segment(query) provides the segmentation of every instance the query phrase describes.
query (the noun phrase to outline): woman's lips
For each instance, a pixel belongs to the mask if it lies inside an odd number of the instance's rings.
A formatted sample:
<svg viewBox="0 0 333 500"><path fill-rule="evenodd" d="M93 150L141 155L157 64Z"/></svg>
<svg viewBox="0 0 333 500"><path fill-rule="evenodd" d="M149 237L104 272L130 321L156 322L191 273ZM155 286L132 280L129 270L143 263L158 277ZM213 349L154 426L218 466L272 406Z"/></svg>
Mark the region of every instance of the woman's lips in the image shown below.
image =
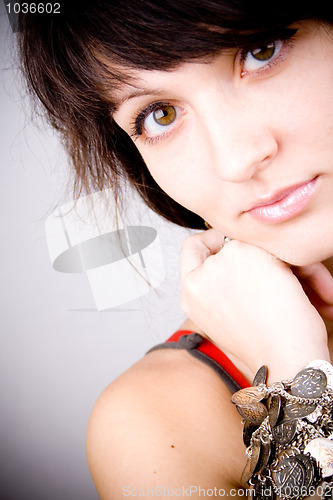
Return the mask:
<svg viewBox="0 0 333 500"><path fill-rule="evenodd" d="M274 195L269 199L260 201L247 211L246 212L259 221L267 223L278 223L290 219L299 214L304 210L311 200L316 188L318 182L319 176L317 176L310 181L302 184L285 189Z"/></svg>

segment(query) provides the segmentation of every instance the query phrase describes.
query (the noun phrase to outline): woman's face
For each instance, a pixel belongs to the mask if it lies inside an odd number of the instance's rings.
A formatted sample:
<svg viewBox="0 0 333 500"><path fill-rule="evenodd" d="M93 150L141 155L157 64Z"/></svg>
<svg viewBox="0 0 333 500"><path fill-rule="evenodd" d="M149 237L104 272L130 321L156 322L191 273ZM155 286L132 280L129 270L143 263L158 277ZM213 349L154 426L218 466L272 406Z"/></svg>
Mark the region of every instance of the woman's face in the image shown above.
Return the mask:
<svg viewBox="0 0 333 500"><path fill-rule="evenodd" d="M120 104L113 118L133 139L156 182L175 200L207 221L214 227L230 237L260 246L289 263L301 265L325 259L333 255L333 32L310 21L292 27L298 30L290 39L281 40L244 54L234 51L225 52L206 63L186 63L172 71L137 71L132 84L124 87L119 94Z"/></svg>

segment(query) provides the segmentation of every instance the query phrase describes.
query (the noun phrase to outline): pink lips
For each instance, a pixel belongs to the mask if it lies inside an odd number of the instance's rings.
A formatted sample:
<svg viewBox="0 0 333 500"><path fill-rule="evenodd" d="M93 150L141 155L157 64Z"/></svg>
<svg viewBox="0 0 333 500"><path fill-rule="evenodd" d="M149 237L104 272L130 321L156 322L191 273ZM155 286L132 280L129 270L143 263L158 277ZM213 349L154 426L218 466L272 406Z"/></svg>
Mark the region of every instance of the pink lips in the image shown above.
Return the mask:
<svg viewBox="0 0 333 500"><path fill-rule="evenodd" d="M279 192L268 198L263 197L262 199L246 212L259 221L267 223L278 223L289 219L301 213L309 203L315 191L319 177L318 176L308 182L287 188Z"/></svg>

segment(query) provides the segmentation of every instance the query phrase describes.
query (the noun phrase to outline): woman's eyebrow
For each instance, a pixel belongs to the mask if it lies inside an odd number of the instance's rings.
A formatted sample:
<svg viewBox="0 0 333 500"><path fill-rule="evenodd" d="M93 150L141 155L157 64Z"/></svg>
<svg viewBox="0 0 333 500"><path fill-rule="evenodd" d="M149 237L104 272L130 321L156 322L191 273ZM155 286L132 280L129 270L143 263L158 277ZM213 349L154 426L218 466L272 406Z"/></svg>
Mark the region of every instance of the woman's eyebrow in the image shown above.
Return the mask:
<svg viewBox="0 0 333 500"><path fill-rule="evenodd" d="M163 93L164 95L165 91L161 89L149 89L135 88L129 92L120 92L118 97L116 96L115 95L114 103L115 107L115 111L118 111L121 106L126 102L132 99L134 99L140 97L149 96L160 97Z"/></svg>

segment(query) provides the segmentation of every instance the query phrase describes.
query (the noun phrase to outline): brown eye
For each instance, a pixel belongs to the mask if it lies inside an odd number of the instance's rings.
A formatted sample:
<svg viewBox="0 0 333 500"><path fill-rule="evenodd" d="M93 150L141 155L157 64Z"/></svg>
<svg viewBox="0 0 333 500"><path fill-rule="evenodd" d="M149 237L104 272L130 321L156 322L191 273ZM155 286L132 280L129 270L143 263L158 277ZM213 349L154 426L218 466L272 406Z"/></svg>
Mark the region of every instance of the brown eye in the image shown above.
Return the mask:
<svg viewBox="0 0 333 500"><path fill-rule="evenodd" d="M275 52L275 43L273 42L265 46L257 48L251 51L251 55L257 60L262 61L266 61L272 58Z"/></svg>
<svg viewBox="0 0 333 500"><path fill-rule="evenodd" d="M278 61L280 56L284 54L283 49L286 45L287 42L281 41L279 40L247 51L242 54L242 71L241 75L243 76L250 72L254 72L258 70L268 69L274 61Z"/></svg>
<svg viewBox="0 0 333 500"><path fill-rule="evenodd" d="M153 112L153 117L155 122L160 125L162 126L166 126L172 124L175 119L177 114L174 106L166 105L160 107Z"/></svg>
<svg viewBox="0 0 333 500"><path fill-rule="evenodd" d="M176 129L180 119L185 112L185 110L178 106L167 103L159 102L161 103L153 103L149 106L141 111L135 120L135 135L139 136L144 135L146 139L153 138L160 138L168 136Z"/></svg>

